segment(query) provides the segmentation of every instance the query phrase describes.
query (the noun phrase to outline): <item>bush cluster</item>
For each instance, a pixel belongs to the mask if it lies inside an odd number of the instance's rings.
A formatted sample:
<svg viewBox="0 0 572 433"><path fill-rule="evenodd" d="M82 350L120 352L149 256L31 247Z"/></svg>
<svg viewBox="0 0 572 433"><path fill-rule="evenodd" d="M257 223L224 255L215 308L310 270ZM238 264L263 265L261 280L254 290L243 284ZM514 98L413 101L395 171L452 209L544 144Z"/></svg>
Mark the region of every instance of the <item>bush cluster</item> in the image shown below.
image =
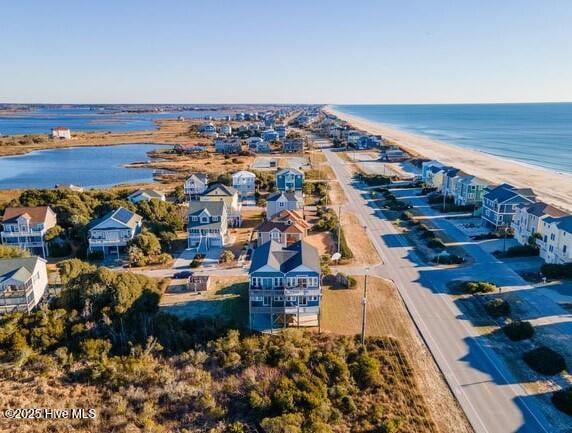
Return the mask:
<svg viewBox="0 0 572 433"><path fill-rule="evenodd" d="M523 355L523 359L530 368L539 373L545 375L554 375L566 370L566 363L564 357L555 351L545 346L541 346L527 352Z"/></svg>
<svg viewBox="0 0 572 433"><path fill-rule="evenodd" d="M556 408L565 413L572 416L572 387L560 390L554 393L552 397L552 401Z"/></svg>
<svg viewBox="0 0 572 433"><path fill-rule="evenodd" d="M530 322L526 321L513 321L502 327L503 331L508 338L513 341L519 341L531 338L534 334L534 328Z"/></svg>
<svg viewBox="0 0 572 433"><path fill-rule="evenodd" d="M494 283L483 281L467 281L461 283L459 287L462 292L470 294L483 293L489 293L493 292L498 291L498 287Z"/></svg>
<svg viewBox="0 0 572 433"><path fill-rule="evenodd" d="M493 317L497 317L508 316L511 310L510 305L507 301L501 298L495 298L490 300L485 303L485 308L488 314Z"/></svg>
<svg viewBox="0 0 572 433"><path fill-rule="evenodd" d="M572 278L572 263L565 264L545 264L541 267L541 271L544 276L548 278L558 279L559 278Z"/></svg>

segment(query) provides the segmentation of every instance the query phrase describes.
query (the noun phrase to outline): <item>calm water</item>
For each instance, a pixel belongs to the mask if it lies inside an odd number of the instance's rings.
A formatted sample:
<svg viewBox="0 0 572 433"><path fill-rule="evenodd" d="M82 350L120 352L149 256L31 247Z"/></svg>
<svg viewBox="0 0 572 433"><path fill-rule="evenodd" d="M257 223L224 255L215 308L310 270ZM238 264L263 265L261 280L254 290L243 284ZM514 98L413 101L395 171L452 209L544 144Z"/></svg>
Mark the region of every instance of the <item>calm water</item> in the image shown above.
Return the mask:
<svg viewBox="0 0 572 433"><path fill-rule="evenodd" d="M176 118L181 115L186 118L202 118L206 116L221 117L227 113L220 111L190 111L135 113L118 112L118 109L86 106L71 106L67 107L35 107L30 111L6 115L0 115L0 135L31 134L48 134L53 127L62 126L70 128L72 132L77 131L101 131L124 132L140 130L148 130L157 129L154 120Z"/></svg>
<svg viewBox="0 0 572 433"><path fill-rule="evenodd" d="M126 168L122 165L134 162L150 160L147 152L164 146L149 144L133 144L128 145L93 147L83 147L45 150L33 152L25 155L5 157L0 158L0 189L35 188L51 188L58 184L72 184L84 187L106 187L121 183L151 182L153 169L135 168Z"/></svg>
<svg viewBox="0 0 572 433"><path fill-rule="evenodd" d="M445 105L345 105L333 106L336 110L368 120L385 124L397 128L452 144L481 151L494 155L562 172L572 173L572 103L540 103L538 104L467 104Z"/></svg>

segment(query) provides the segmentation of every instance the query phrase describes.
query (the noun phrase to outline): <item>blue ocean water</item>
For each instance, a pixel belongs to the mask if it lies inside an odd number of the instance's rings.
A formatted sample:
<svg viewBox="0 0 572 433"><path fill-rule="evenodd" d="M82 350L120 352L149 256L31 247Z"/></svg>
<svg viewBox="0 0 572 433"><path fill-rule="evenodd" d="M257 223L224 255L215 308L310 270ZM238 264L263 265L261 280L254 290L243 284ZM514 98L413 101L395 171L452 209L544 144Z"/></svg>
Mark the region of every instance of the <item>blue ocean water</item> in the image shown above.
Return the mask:
<svg viewBox="0 0 572 433"><path fill-rule="evenodd" d="M521 103L517 104L450 104L428 105L338 105L332 106L335 110L370 121L379 123L455 145L561 172L572 173L572 103Z"/></svg>
<svg viewBox="0 0 572 433"><path fill-rule="evenodd" d="M149 182L153 181L153 170L144 168L125 168L125 164L149 160L148 152L165 146L149 144L133 144L131 145L74 147L35 151L24 155L4 157L0 158L0 189L39 188L52 188L57 184L72 184L84 187L108 187L116 184L127 183Z"/></svg>
<svg viewBox="0 0 572 433"><path fill-rule="evenodd" d="M220 111L205 110L150 112L139 113L119 111L119 108L75 105L73 106L38 106L29 111L0 115L0 135L31 134L48 134L53 127L62 126L70 128L72 132L77 131L99 131L126 132L140 130L151 130L156 129L155 120L181 117L190 118L202 118L206 116L220 117L228 113Z"/></svg>

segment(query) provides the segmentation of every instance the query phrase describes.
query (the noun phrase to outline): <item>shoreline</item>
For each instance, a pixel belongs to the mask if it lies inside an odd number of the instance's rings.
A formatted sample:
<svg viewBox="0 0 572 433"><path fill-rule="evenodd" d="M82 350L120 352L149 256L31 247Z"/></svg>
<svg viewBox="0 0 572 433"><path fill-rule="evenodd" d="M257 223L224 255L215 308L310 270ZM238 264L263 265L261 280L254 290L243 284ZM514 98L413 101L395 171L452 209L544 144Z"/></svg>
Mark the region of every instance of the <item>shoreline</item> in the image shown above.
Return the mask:
<svg viewBox="0 0 572 433"><path fill-rule="evenodd" d="M328 105L322 110L347 122L354 127L388 139L408 153L433 160L438 160L444 164L456 167L468 174L473 175L489 182L493 185L506 182L518 187L530 187L537 193L537 198L572 213L572 175L489 154L482 151L465 148L413 133L397 129L391 126L364 119L335 110L332 106Z"/></svg>

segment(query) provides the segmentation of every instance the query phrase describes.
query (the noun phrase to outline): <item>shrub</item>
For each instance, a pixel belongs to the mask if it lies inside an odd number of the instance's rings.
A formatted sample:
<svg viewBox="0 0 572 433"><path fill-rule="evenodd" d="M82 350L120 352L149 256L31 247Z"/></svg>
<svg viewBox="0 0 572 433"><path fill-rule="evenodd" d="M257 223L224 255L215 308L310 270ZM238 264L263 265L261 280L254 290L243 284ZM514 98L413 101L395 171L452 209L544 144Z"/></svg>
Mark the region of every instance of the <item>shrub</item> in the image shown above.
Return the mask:
<svg viewBox="0 0 572 433"><path fill-rule="evenodd" d="M440 264L445 264L449 265L454 264L461 264L466 260L461 256L453 254L442 254L444 255L439 255L435 257L434 256L433 262Z"/></svg>
<svg viewBox="0 0 572 433"><path fill-rule="evenodd" d="M234 261L235 257L233 252L229 250L224 250L221 255L220 260L221 263L231 263Z"/></svg>
<svg viewBox="0 0 572 433"><path fill-rule="evenodd" d="M485 308L488 314L494 317L498 317L505 316L509 315L511 310L508 302L501 298L496 298L489 301L485 304Z"/></svg>
<svg viewBox="0 0 572 433"><path fill-rule="evenodd" d="M554 393L552 397L552 401L556 408L565 413L572 416L572 387L560 390Z"/></svg>
<svg viewBox="0 0 572 433"><path fill-rule="evenodd" d="M502 328L504 333L510 340L514 341L518 341L531 338L534 333L534 328L530 322L526 321L512 321Z"/></svg>
<svg viewBox="0 0 572 433"><path fill-rule="evenodd" d="M566 370L566 362L562 355L551 349L545 346L541 346L524 353L523 358L524 362L533 370L544 375L554 375Z"/></svg>
<svg viewBox="0 0 572 433"><path fill-rule="evenodd" d="M430 239L427 243L427 246L433 249L443 249L445 248L445 244L443 242L440 238L432 238L434 239Z"/></svg>
<svg viewBox="0 0 572 433"><path fill-rule="evenodd" d="M202 254L197 254L193 259L190 265L191 268L198 268L201 264L205 256Z"/></svg>
<svg viewBox="0 0 572 433"><path fill-rule="evenodd" d="M352 276L348 276L347 279L347 284L348 288L355 288L357 285L357 280Z"/></svg>
<svg viewBox="0 0 572 433"><path fill-rule="evenodd" d="M362 353L357 358L354 363L350 366L352 374L361 389L366 389L381 384L380 364L378 360L370 356L366 353Z"/></svg>
<svg viewBox="0 0 572 433"><path fill-rule="evenodd" d="M541 267L541 271L544 276L548 278L572 278L572 263L565 264L545 264Z"/></svg>
<svg viewBox="0 0 572 433"><path fill-rule="evenodd" d="M472 294L479 293L490 293L498 290L498 287L494 284L490 282L480 281L468 281L461 283L460 288L464 293Z"/></svg>
<svg viewBox="0 0 572 433"><path fill-rule="evenodd" d="M506 251L505 256L508 257L520 257L535 256L539 255L539 249L537 246L527 245L520 245L511 247Z"/></svg>

